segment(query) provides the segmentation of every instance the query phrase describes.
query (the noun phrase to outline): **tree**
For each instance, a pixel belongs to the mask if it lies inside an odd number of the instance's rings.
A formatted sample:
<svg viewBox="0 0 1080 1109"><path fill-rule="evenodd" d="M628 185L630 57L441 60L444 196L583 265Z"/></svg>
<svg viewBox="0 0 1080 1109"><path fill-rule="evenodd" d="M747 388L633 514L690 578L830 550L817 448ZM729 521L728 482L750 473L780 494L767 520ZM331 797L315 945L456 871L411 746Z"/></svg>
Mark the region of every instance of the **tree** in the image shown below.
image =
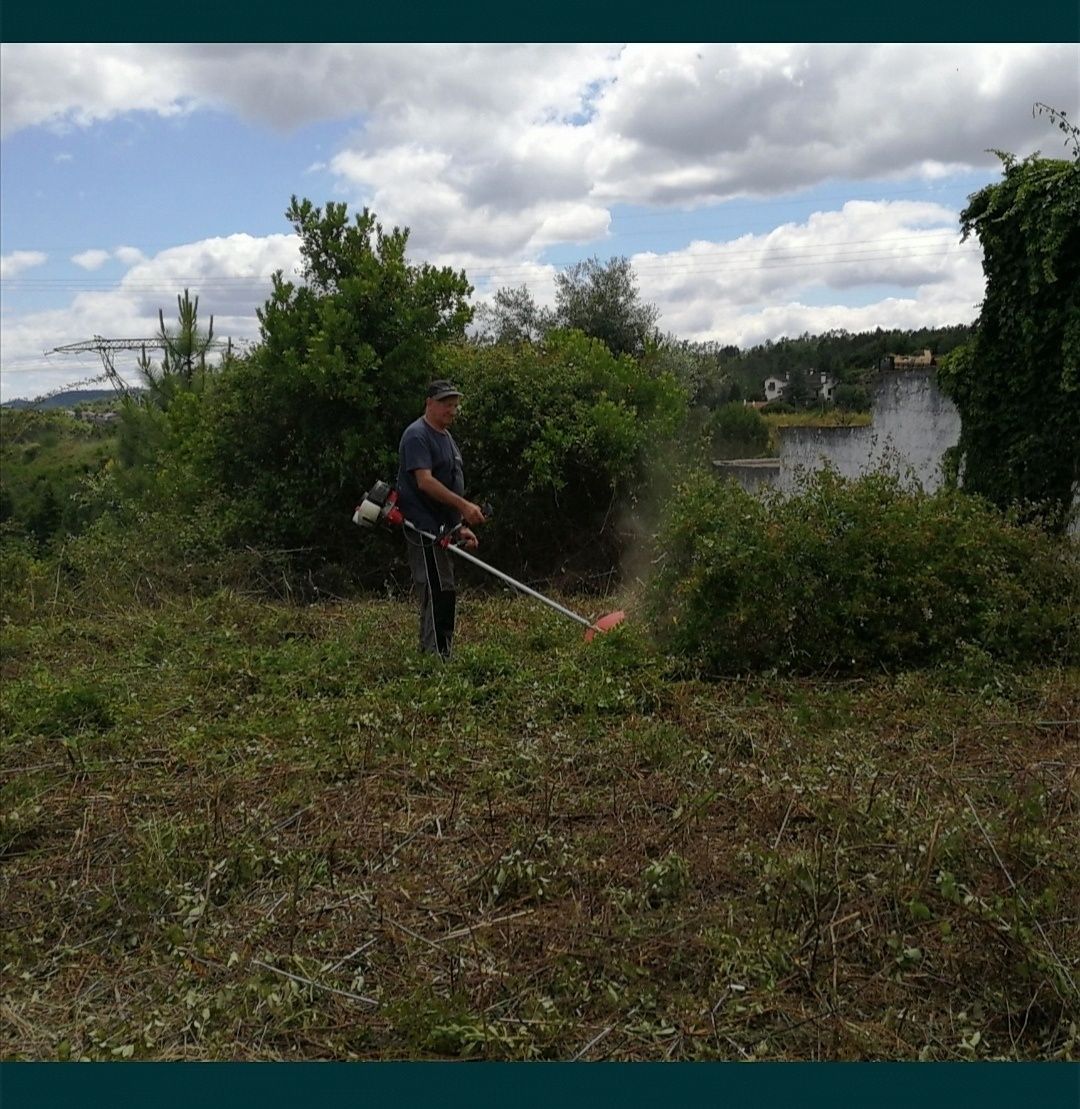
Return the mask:
<svg viewBox="0 0 1080 1109"><path fill-rule="evenodd" d="M631 264L626 257L611 258L605 265L593 257L571 265L556 275L556 299L555 320L560 327L577 329L604 342L615 356L626 354L637 356L642 353L659 316L659 309L654 305L641 302Z"/></svg>
<svg viewBox="0 0 1080 1109"><path fill-rule="evenodd" d="M496 524L483 539L487 559L525 579L562 573L611 572L633 533L631 523L655 498L655 488L669 477L663 453L685 418L686 394L669 372L658 372L627 356L615 357L603 343L575 331L555 330L545 343L519 347L461 345L447 346L440 352L443 374L458 383L466 397L454 434L465 456L469 495L494 503Z"/></svg>
<svg viewBox="0 0 1080 1109"><path fill-rule="evenodd" d="M783 400L795 407L806 407L812 404L815 398L815 392L806 372L800 368L790 371L783 395Z"/></svg>
<svg viewBox="0 0 1080 1109"><path fill-rule="evenodd" d="M404 424L421 409L424 387L434 372L434 350L441 341L463 341L472 312L466 299L472 290L463 273L407 261L408 229L385 231L367 208L350 221L344 204L329 202L324 210L294 198L286 214L300 237L304 280L296 284L275 273L270 297L259 312L261 343L215 384L208 421L206 464L217 487L229 493L232 536L237 540L307 548L314 560L356 551L354 530L349 520L356 495L375 480L395 476L397 445Z"/></svg>
<svg viewBox="0 0 1080 1109"><path fill-rule="evenodd" d="M731 396L733 384L722 367L719 348L716 343L681 340L671 334L648 338L639 361L652 374L670 373L684 390L692 407L714 408L730 399L742 399Z"/></svg>
<svg viewBox="0 0 1080 1109"><path fill-rule="evenodd" d="M762 455L767 450L769 433L768 425L756 409L737 402L731 402L716 409L710 422L712 453L714 458L727 459L754 457Z"/></svg>
<svg viewBox="0 0 1080 1109"><path fill-rule="evenodd" d="M160 367L155 367L143 347L138 363L140 374L152 395L163 405L167 404L169 394L177 388L192 388L206 371L206 355L213 344L213 315L206 333L201 333L198 326L198 296L192 301L186 288L182 297L178 295L178 326L173 331L167 328L164 321L163 310L159 309L159 339L164 349Z"/></svg>
<svg viewBox="0 0 1080 1109"><path fill-rule="evenodd" d="M176 328L169 329L165 324L163 310L159 309L159 340L163 352L160 364L154 364L144 346L138 359L138 369L145 389L123 395L119 411L117 456L122 468L115 478L122 497L130 501L162 499L190 486L187 480L166 481L184 439L198 422L200 403L208 372L206 355L214 344L212 315L206 332L200 329L198 319L198 297L191 299L189 289L177 296L178 315Z"/></svg>
<svg viewBox="0 0 1080 1109"><path fill-rule="evenodd" d="M1004 178L972 195L960 218L964 238L976 233L982 245L986 292L973 338L944 359L939 376L943 387L961 410L962 428L954 460L964 487L1001 506L1020 505L1023 515L1040 518L1052 532L1064 530L1080 476L1080 247L1080 152L1071 160L1047 159L1036 154L1021 160L1000 152Z"/></svg>
<svg viewBox="0 0 1080 1109"><path fill-rule="evenodd" d="M480 338L500 344L516 344L524 342L539 342L555 325L554 315L550 310L538 306L527 286L523 285L515 288L502 288L495 293L492 304L481 307L477 312Z"/></svg>

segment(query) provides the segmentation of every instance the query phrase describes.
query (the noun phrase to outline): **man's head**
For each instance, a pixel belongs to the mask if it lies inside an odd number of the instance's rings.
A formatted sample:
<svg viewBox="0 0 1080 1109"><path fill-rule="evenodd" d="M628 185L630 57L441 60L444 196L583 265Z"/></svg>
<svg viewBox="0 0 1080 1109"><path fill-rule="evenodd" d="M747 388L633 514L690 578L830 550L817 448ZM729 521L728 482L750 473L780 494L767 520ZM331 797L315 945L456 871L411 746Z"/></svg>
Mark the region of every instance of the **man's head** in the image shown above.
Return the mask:
<svg viewBox="0 0 1080 1109"><path fill-rule="evenodd" d="M462 394L456 387L446 380L436 380L429 385L425 403L425 417L432 426L439 430L446 430L453 423Z"/></svg>

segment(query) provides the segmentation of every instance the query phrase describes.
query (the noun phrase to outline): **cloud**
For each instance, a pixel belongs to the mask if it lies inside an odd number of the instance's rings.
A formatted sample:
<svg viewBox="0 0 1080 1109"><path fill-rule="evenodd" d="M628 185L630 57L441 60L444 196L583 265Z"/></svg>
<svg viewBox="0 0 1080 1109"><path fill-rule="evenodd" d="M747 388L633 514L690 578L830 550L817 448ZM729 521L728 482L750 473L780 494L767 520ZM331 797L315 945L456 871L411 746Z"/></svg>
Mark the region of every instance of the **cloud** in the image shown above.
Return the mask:
<svg viewBox="0 0 1080 1109"><path fill-rule="evenodd" d="M1044 118L1032 119L1032 103L1042 100L1074 114L1080 107L1076 44L439 45L438 44L0 44L0 90L6 134L34 127L82 129L133 111L168 117L210 108L280 132L335 119L352 129L334 148L319 149L317 165L333 179L336 197L373 208L384 226L409 226L412 258L465 268L482 299L501 286L527 283L540 303L552 303L554 269L540 260L561 244L610 244L616 204L693 211L734 197L789 197L825 182L904 180L917 186L967 170L996 170L992 148L1060 153L1060 138ZM827 327L917 326L971 320L983 289L976 242L957 243L957 212L936 204L853 203L760 233L726 240L701 238L678 250L634 255L642 295L662 308L661 326L680 335L742 343ZM110 252L129 269L115 287L80 294L64 311L3 316L5 366L15 349L27 358L69 336L153 333L159 306L170 316L177 292L188 286L222 333L254 334L272 269L296 267L296 238L229 236L176 246L148 258L131 246ZM46 259L35 252L16 252L3 260L5 278Z"/></svg>
<svg viewBox="0 0 1080 1109"><path fill-rule="evenodd" d="M99 269L111 256L109 251L98 249L90 249L70 257L71 261L82 268L91 271Z"/></svg>
<svg viewBox="0 0 1080 1109"><path fill-rule="evenodd" d="M738 195L769 195L813 184L832 177L867 178L923 172L933 165L970 167L994 164L990 146L1026 152L1051 138L1044 121L1032 120L1032 104L1039 99L1073 110L1078 100L1075 45L846 44L837 46L629 46L621 59L621 79L608 84L598 98L596 121L597 140L592 161L598 196L640 203L697 205Z"/></svg>
<svg viewBox="0 0 1080 1109"><path fill-rule="evenodd" d="M838 210L814 213L802 223L788 223L760 235L747 235L725 242L696 241L684 249L661 254L642 252L631 257L642 297L661 309L660 326L684 338L750 345L785 334L818 333L833 328L919 327L971 322L984 288L978 243L959 243L957 213L941 205L908 201L880 202L851 201ZM878 291L873 303L858 305L843 302L855 288Z"/></svg>
<svg viewBox="0 0 1080 1109"><path fill-rule="evenodd" d="M135 110L168 116L211 106L281 130L329 119L354 119L360 128L338 155L336 167L346 180L386 194L401 180L400 161L418 154L425 173L469 206L511 211L544 203L644 203L695 206L738 195L772 195L838 177L869 178L993 164L992 147L1026 153L1055 139L1044 120L1032 120L1031 105L1040 100L1074 112L1078 105L1076 44L708 44L597 45L305 44L7 44L0 48L4 125L9 132L39 124L84 126ZM421 189L399 203L406 215L423 208Z"/></svg>
<svg viewBox="0 0 1080 1109"><path fill-rule="evenodd" d="M0 278L6 279L11 278L27 269L44 264L47 260L48 254L38 251L28 251L18 250L0 257Z"/></svg>
<svg viewBox="0 0 1080 1109"><path fill-rule="evenodd" d="M111 251L100 249L89 249L71 257L71 261L82 268L90 271L99 270L109 259L116 259L128 267L146 261L146 257L142 251L137 248L129 246L120 246Z"/></svg>
<svg viewBox="0 0 1080 1109"><path fill-rule="evenodd" d="M134 264L113 288L80 292L63 308L0 317L0 336L4 374L0 381L3 398L38 395L70 381L81 380L101 370L96 355L52 356L46 363L41 352L101 335L118 338L151 338L158 330L158 311L163 310L167 323L175 318L176 297L186 288L199 300L200 322L206 325L213 314L215 336L239 341L255 339L260 332L256 312L269 294L272 274L279 269L293 276L301 263L297 236L281 234L261 238L238 234L175 246ZM134 381L135 354L116 356L117 371Z"/></svg>

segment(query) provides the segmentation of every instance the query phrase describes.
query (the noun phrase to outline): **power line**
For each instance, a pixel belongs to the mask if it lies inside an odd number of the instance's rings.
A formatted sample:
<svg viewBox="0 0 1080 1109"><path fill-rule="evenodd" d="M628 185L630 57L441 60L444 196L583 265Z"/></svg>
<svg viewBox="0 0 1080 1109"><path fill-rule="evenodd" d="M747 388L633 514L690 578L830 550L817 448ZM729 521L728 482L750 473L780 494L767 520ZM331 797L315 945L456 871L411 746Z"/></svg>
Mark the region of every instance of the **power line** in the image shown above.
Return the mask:
<svg viewBox="0 0 1080 1109"><path fill-rule="evenodd" d="M887 261L899 263L913 259L978 255L978 245L966 246L958 243L944 250L910 250L900 253L890 249L891 243L886 241L865 250L826 249L801 255L790 250L763 248L703 251L699 253L679 252L679 261L659 257L636 259L632 265L636 275L661 275L687 273L744 272L766 269L818 267ZM258 285L258 279L243 277L200 278L190 275L177 277L169 282L118 282L93 284L65 279L9 279L2 282L5 291L35 293L92 291L141 293L174 291L177 284L191 285L203 291L235 292L245 286ZM560 269L549 262L522 262L502 265L463 267L472 280L528 278L535 276L537 269ZM922 239L929 246L938 245L927 239Z"/></svg>

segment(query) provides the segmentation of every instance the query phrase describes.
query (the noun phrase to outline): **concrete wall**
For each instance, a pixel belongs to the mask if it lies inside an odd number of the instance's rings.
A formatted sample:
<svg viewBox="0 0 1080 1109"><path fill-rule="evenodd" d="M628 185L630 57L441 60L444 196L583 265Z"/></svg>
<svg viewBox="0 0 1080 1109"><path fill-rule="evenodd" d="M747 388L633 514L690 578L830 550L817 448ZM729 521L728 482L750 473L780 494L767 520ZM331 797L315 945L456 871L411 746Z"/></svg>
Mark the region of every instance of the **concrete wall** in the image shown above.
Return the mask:
<svg viewBox="0 0 1080 1109"><path fill-rule="evenodd" d="M714 463L719 473L736 481L747 491L752 492L778 484L780 461L777 457L768 459L719 460Z"/></svg>
<svg viewBox="0 0 1080 1109"><path fill-rule="evenodd" d="M942 461L946 450L958 443L961 426L960 415L954 404L938 390L934 368L883 372L878 375L872 400L872 425L865 427L781 428L779 458L716 462L719 473L730 476L750 492L772 485L789 494L797 488L801 475L829 464L842 475L851 479L885 465L913 475L928 493L937 490L942 484ZM1080 512L1074 513L1069 532L1080 537Z"/></svg>
<svg viewBox="0 0 1080 1109"><path fill-rule="evenodd" d="M869 427L783 428L780 434L780 469L777 485L788 493L797 486L800 470L816 470L827 463L848 478L888 465L909 473L928 491L934 491L942 484L942 464L945 451L959 442L960 416L954 404L939 391L933 369L884 372L878 375L872 400L872 423Z"/></svg>
<svg viewBox="0 0 1080 1109"><path fill-rule="evenodd" d="M936 372L932 369L881 372L876 379L872 405L872 424L866 427L799 427L781 428L779 458L770 466L767 460L737 460L716 465L750 491L772 484L787 493L797 488L801 474L830 465L845 477L853 478L884 465L912 474L928 492L938 489L942 481L942 462L945 451L959 442L960 416L954 404L937 389Z"/></svg>

